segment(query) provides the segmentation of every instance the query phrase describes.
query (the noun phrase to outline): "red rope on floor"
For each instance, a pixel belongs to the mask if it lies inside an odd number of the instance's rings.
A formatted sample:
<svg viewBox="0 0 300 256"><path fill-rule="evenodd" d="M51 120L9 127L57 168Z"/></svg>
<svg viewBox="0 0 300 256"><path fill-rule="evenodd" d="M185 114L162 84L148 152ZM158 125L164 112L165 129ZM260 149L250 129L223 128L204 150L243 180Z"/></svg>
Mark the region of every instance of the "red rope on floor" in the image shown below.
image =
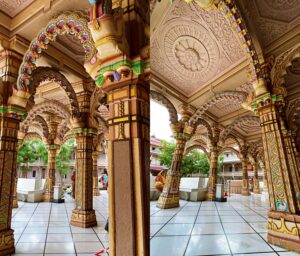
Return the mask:
<svg viewBox="0 0 300 256"><path fill-rule="evenodd" d="M104 253L108 253L109 247L106 248L99 252L94 255L96 256L100 256Z"/></svg>

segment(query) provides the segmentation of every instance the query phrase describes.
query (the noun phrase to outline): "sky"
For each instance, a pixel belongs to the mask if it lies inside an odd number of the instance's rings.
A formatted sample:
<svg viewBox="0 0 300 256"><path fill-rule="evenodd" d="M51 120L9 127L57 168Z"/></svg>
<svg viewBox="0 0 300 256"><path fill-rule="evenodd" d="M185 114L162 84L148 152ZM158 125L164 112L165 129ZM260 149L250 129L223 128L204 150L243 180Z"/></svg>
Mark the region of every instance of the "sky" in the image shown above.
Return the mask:
<svg viewBox="0 0 300 256"><path fill-rule="evenodd" d="M159 139L163 139L169 141L173 140L171 136L172 134L170 127L169 116L169 114L166 108L159 104L153 101L150 101L150 136L155 135L155 137Z"/></svg>

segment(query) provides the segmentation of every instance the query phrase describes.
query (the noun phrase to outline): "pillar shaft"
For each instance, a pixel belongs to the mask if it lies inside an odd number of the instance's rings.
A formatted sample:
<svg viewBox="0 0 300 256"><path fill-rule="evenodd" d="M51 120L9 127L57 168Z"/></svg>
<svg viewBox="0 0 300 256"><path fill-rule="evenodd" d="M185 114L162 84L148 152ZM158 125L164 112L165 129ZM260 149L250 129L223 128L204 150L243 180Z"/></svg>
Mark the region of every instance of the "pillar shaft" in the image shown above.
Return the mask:
<svg viewBox="0 0 300 256"><path fill-rule="evenodd" d="M17 135L19 127L19 120L8 117L1 116L0 119L0 185L1 183L0 190L0 255L9 255L14 253L14 240L13 231L11 228L11 221L13 202L13 196L15 184L16 171L17 145L18 142Z"/></svg>
<svg viewBox="0 0 300 256"><path fill-rule="evenodd" d="M245 152L243 155L242 153L241 163L242 161L242 195L247 196L251 195L250 194L249 187L248 168L247 170L248 160Z"/></svg>
<svg viewBox="0 0 300 256"><path fill-rule="evenodd" d="M93 196L99 196L100 194L99 188L98 185L98 160L99 152L95 151L93 153Z"/></svg>
<svg viewBox="0 0 300 256"><path fill-rule="evenodd" d="M56 181L55 175L56 171L56 156L58 149L59 148L55 145L49 145L48 148L48 172L46 180L46 185L45 192L43 196L43 201L47 202L51 202L53 199L54 192L54 188Z"/></svg>
<svg viewBox="0 0 300 256"><path fill-rule="evenodd" d="M264 147L265 157L265 161L267 172L269 196L271 209L268 215L268 242L293 250L300 251L300 234L299 230L300 224L300 218L299 214L300 206L300 200L296 198L296 194L299 193L299 184L297 184L297 170L294 164L294 153L291 149L288 137L286 133L284 125L280 117L279 112L280 102L276 102L276 98L271 98L271 94L265 93L263 102L259 97L257 100L257 108L256 110L259 115L261 122Z"/></svg>
<svg viewBox="0 0 300 256"><path fill-rule="evenodd" d="M264 186L263 190L264 192L268 192L268 182L267 175L267 171L264 165L262 165L263 175L263 180Z"/></svg>
<svg viewBox="0 0 300 256"><path fill-rule="evenodd" d="M259 194L260 193L260 189L258 175L258 169L257 162L255 162L252 164L253 168L253 193Z"/></svg>
<svg viewBox="0 0 300 256"><path fill-rule="evenodd" d="M218 162L218 151L217 149L213 149L211 150L210 159L210 169L209 174L208 187L207 200L211 201L215 200L216 196L216 186L217 180Z"/></svg>
<svg viewBox="0 0 300 256"><path fill-rule="evenodd" d="M72 213L71 220L71 225L85 228L88 227L96 226L97 224L95 212L93 209L93 192L92 188L93 178L93 160L92 156L93 150L93 140L94 134L92 130L84 129L80 129L79 133L76 136L76 141L77 145L76 152L76 157L77 167L75 175L75 194L75 208Z"/></svg>
<svg viewBox="0 0 300 256"><path fill-rule="evenodd" d="M179 193L180 177L180 173L183 155L184 150L186 142L186 140L184 137L183 133L180 133L176 139L176 146L175 151L173 155L172 164L170 169L167 174L166 181L165 185L157 203L157 207L160 208L167 209L165 208L170 208L179 207Z"/></svg>
<svg viewBox="0 0 300 256"><path fill-rule="evenodd" d="M109 221L110 249L110 255L149 256L149 238L150 234L149 215L149 164L150 160L149 151L150 146L149 141L149 122L150 106L149 83L141 76L133 78L129 77L122 77L120 82L107 82L103 88L108 94L108 99L110 112L108 150L109 177L108 181L109 185L109 193L110 217Z"/></svg>

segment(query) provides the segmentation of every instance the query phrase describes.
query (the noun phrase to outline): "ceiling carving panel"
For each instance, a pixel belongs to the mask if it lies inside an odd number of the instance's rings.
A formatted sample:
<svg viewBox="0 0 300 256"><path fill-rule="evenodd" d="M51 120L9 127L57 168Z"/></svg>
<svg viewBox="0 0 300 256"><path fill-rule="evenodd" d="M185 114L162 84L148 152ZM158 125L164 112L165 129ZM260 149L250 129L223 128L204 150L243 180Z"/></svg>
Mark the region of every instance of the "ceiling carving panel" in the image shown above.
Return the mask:
<svg viewBox="0 0 300 256"><path fill-rule="evenodd" d="M151 37L151 68L155 74L180 91L189 96L205 86L209 82L214 80L221 75L228 69L236 65L246 57L239 39L228 23L224 14L220 11L208 11L201 9L198 5L188 4L183 1L175 1L167 12L165 16L159 24Z"/></svg>
<svg viewBox="0 0 300 256"><path fill-rule="evenodd" d="M254 26L263 47L265 47L269 45L273 42L281 37L286 33L300 24L300 0L251 0L243 1L241 0L239 1L242 13L249 23L254 23Z"/></svg>
<svg viewBox="0 0 300 256"><path fill-rule="evenodd" d="M222 101L218 103L210 108L209 112L213 114L214 116L218 117L222 117L225 115L229 114L233 112L238 111L242 108L241 107L239 104L232 104L232 102L226 101Z"/></svg>
<svg viewBox="0 0 300 256"><path fill-rule="evenodd" d="M14 17L20 12L33 2L35 0L0 0L0 10L9 16L13 18Z"/></svg>

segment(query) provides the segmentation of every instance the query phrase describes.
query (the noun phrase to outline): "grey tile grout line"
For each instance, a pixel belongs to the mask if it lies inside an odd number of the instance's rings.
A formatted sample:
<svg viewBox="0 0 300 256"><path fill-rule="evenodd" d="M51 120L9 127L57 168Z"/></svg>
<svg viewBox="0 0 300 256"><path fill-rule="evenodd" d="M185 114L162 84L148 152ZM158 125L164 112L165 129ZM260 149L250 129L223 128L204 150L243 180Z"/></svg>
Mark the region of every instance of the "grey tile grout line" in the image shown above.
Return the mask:
<svg viewBox="0 0 300 256"><path fill-rule="evenodd" d="M28 224L30 219L29 219L26 225L25 225L24 229L21 233L18 239L17 240L16 242L15 240L15 244L16 246L18 242L23 234L23 233L25 230ZM15 216L20 210L21 209L23 208L25 204L24 204L19 208L18 206L18 209L16 213L12 216L11 221L12 223L14 216L15 218ZM32 214L33 215L35 210L34 210ZM14 233L14 237L15 239L15 235Z"/></svg>
<svg viewBox="0 0 300 256"><path fill-rule="evenodd" d="M29 223L35 212L37 208L38 204L37 205L32 213L32 214L28 221L27 222L26 226L25 226L23 231L22 231L20 236L19 237L18 242L15 244L18 245L19 241L23 235Z"/></svg>
<svg viewBox="0 0 300 256"><path fill-rule="evenodd" d="M66 200L64 203L65 210L67 217L69 225L68 228L69 226L71 236L72 238L73 245L74 249L75 255L77 255L75 243L73 236L73 234L71 226L69 217L68 212L66 205Z"/></svg>
<svg viewBox="0 0 300 256"><path fill-rule="evenodd" d="M219 220L220 218L220 223L222 227L226 240L230 251L230 254L233 255L233 253L230 245L229 240L225 231L223 224L223 222L220 216L218 208L215 202L216 209L218 214Z"/></svg>
<svg viewBox="0 0 300 256"><path fill-rule="evenodd" d="M43 256L44 254L45 256L46 251L47 241L48 233L50 222L51 215L52 209L52 202L50 202L50 210L49 215L47 228L46 233L45 243ZM39 202L38 206L40 204Z"/></svg>
<svg viewBox="0 0 300 256"><path fill-rule="evenodd" d="M250 226L257 235L263 239L263 240L273 251L274 252L278 255L280 254L276 251L274 249L266 240L265 242L265 239L255 230L243 216L233 207L234 211L236 211L239 216ZM230 201L229 204L231 205ZM250 207L247 208L251 209Z"/></svg>
<svg viewBox="0 0 300 256"><path fill-rule="evenodd" d="M196 217L194 221L194 223L191 230L188 241L187 242L186 248L185 248L183 256L184 254L185 256L188 247L189 245L189 243L191 239L193 230L195 226L198 216L202 203L202 200L198 209Z"/></svg>
<svg viewBox="0 0 300 256"><path fill-rule="evenodd" d="M187 203L180 209L180 203L179 204L179 209L181 210L177 211L177 213L172 216L167 222L163 223L164 225L156 232L154 234L150 240L152 240L152 238L156 236L158 232L168 224L172 224L173 223L168 223L184 208L187 204ZM156 216L158 217L171 217L169 216ZM150 230L151 228L151 217L150 219ZM163 210L164 209L160 209L158 212ZM151 229L150 231L150 238L151 236ZM199 208L198 211L200 208L199 206ZM155 217L155 216L151 216L154 217ZM175 222L174 224L176 224Z"/></svg>

